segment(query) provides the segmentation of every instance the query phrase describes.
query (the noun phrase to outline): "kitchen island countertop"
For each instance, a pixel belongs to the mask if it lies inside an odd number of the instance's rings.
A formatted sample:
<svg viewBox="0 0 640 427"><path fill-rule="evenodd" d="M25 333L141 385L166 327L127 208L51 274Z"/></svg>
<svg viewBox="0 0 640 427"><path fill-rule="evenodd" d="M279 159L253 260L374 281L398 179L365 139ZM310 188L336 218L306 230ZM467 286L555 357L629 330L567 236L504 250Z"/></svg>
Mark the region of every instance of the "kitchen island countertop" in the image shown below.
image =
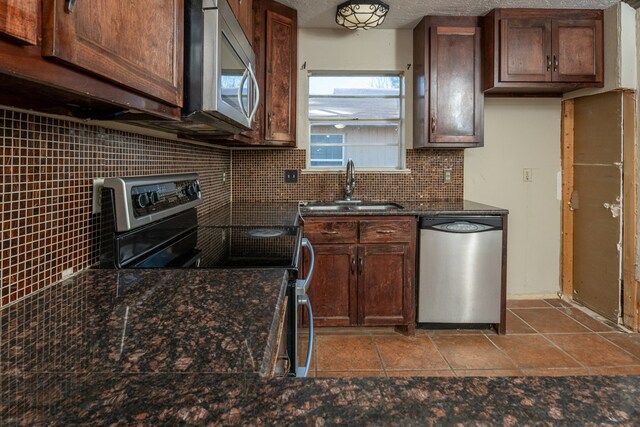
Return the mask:
<svg viewBox="0 0 640 427"><path fill-rule="evenodd" d="M339 423L385 425L425 425L458 423L503 424L634 424L640 416L640 376L607 377L403 378L262 378L263 368L270 363L279 307L282 302L286 274L283 270L227 270L199 271L174 270L130 271L89 270L3 309L0 313L0 420L6 425L133 424L150 425L203 424L334 425Z"/></svg>

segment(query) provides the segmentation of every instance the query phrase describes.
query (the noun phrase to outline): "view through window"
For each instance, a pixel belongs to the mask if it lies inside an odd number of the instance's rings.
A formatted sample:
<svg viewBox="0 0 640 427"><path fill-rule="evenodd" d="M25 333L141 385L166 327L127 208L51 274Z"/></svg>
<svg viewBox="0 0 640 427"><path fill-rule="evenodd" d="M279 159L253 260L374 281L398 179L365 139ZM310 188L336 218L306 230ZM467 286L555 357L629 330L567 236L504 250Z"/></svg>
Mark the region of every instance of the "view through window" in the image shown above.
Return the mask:
<svg viewBox="0 0 640 427"><path fill-rule="evenodd" d="M309 77L309 106L310 146L308 161L309 167L313 169L340 169L346 166L349 159L353 159L357 167L383 169L403 169L403 152L404 144L401 130L402 110L402 78L399 74L359 75L319 74L311 73Z"/></svg>

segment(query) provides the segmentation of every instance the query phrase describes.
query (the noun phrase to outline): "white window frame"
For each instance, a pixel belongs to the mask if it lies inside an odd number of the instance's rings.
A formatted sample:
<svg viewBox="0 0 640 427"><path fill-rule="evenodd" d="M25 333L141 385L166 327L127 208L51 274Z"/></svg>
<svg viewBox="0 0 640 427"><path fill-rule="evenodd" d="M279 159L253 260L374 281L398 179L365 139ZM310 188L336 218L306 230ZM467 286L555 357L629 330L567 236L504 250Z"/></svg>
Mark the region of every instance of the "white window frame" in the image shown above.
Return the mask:
<svg viewBox="0 0 640 427"><path fill-rule="evenodd" d="M306 86L304 90L304 104L305 108L304 117L306 121L307 146L306 155L306 172L330 172L335 171L344 172L343 167L331 166L311 166L311 125L325 121L334 123L337 121L347 123L362 123L367 121L376 122L386 122L397 125L399 130L397 143L379 144L377 146L398 146L399 165L395 167L386 167L356 166L359 171L406 172L406 141L405 128L406 120L405 115L406 109L405 76L403 71L324 71L307 71ZM399 98L399 119L342 119L338 120L334 118L328 119L309 119L309 80L310 76L333 76L340 77L355 76L363 76L400 77L400 88L398 96L382 96L388 98ZM379 96L363 95L365 96L348 96L352 98L382 98ZM343 146L343 153L347 152L346 148L350 146L345 135ZM313 95L314 98L319 97L336 98L336 95ZM315 131L313 135L321 134Z"/></svg>

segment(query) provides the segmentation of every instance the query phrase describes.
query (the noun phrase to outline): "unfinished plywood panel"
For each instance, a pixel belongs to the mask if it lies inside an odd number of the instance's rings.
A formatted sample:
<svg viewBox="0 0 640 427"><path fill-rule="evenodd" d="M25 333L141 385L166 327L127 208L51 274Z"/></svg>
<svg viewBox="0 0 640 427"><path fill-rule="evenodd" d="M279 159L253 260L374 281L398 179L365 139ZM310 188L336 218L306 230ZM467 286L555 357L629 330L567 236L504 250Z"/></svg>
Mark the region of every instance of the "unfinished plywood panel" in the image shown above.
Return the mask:
<svg viewBox="0 0 640 427"><path fill-rule="evenodd" d="M574 222L573 243L574 262L573 271L573 297L577 301L611 320L617 321L620 311L621 248L621 230L622 213L620 207L622 196L622 95L619 91L576 99L574 99L574 191L572 197Z"/></svg>
<svg viewBox="0 0 640 427"><path fill-rule="evenodd" d="M574 185L573 166L574 160L573 156L574 152L574 100L565 100L562 105L562 186L563 190L562 197L562 266L561 274L562 288L562 294L568 296L573 296L573 213L570 207L571 193L572 195Z"/></svg>
<svg viewBox="0 0 640 427"><path fill-rule="evenodd" d="M636 247L638 203L637 196L637 161L636 126L636 97L634 92L626 90L623 94L623 114L622 118L624 163L623 173L624 189L624 209L623 213L624 223L624 257L623 264L624 268L623 297L623 321L624 325L638 332L638 283L635 277L635 272L637 268L637 260Z"/></svg>

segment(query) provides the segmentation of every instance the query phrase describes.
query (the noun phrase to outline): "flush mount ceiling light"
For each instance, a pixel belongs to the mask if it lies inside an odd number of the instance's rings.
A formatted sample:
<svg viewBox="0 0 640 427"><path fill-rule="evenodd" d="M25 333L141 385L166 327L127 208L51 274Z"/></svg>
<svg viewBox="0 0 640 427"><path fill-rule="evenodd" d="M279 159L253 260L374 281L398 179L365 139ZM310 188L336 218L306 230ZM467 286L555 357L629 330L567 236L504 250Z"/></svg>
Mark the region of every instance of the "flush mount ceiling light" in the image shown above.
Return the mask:
<svg viewBox="0 0 640 427"><path fill-rule="evenodd" d="M383 2L378 0L351 0L340 4L337 8L336 23L348 29L354 30L357 29L368 29L376 27L384 22L389 6Z"/></svg>

